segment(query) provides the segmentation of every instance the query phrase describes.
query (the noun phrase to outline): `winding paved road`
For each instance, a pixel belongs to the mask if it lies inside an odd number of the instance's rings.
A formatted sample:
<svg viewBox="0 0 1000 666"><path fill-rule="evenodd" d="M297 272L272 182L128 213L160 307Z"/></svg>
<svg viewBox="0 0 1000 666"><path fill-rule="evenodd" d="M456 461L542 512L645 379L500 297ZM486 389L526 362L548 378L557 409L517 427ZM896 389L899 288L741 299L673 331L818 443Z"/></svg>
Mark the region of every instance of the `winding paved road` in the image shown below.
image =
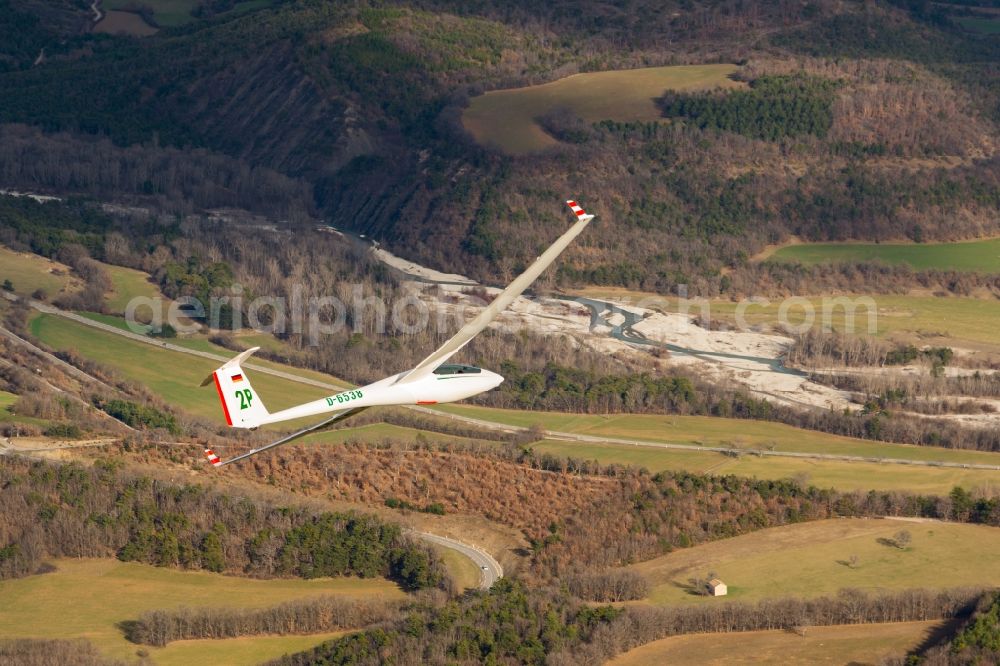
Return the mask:
<svg viewBox="0 0 1000 666"><path fill-rule="evenodd" d="M503 577L503 568L495 558L484 550L473 545L467 544L457 540L425 532L410 531L410 533L427 542L457 551L471 560L480 569L480 578L479 589L487 590L498 580Z"/></svg>

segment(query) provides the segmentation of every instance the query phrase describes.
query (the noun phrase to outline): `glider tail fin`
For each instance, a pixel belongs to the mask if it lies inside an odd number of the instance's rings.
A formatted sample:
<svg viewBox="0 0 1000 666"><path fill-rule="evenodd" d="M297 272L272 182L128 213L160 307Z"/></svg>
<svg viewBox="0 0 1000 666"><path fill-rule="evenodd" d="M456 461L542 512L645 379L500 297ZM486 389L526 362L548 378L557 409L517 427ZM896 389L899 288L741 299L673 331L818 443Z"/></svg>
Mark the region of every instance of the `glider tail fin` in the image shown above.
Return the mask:
<svg viewBox="0 0 1000 666"><path fill-rule="evenodd" d="M214 383L222 405L224 415L229 426L239 428L253 429L265 422L269 414L260 397L253 388L247 375L240 365L260 347L254 347L241 353L217 369L203 381L202 386Z"/></svg>

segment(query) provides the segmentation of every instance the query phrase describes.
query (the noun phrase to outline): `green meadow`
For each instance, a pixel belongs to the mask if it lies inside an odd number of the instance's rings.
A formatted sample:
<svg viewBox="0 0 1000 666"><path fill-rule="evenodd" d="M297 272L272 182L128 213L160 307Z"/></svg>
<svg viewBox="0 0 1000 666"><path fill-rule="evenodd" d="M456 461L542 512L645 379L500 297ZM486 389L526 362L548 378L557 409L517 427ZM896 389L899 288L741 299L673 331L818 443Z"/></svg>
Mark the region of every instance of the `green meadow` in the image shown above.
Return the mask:
<svg viewBox="0 0 1000 666"><path fill-rule="evenodd" d="M957 485L970 490L981 489L987 492L1000 492L1000 471L983 470L949 467L913 466L891 463L877 463L746 455L735 456L707 451L662 449L610 444L597 444L546 440L531 446L538 453L595 461L604 464L636 465L652 472L675 471L721 475L732 475L763 479L794 479L808 485L841 490L882 490L945 495Z"/></svg>
<svg viewBox="0 0 1000 666"><path fill-rule="evenodd" d="M930 269L971 271L993 273L1000 272L1000 238L985 240L945 243L807 243L785 246L775 251L770 257L770 261L791 261L811 265L825 263L836 263L878 260L888 264L907 264L916 269Z"/></svg>
<svg viewBox="0 0 1000 666"><path fill-rule="evenodd" d="M214 386L200 387L201 382L218 367L220 362L188 355L120 337L55 315L42 314L33 318L30 323L31 332L35 337L56 350L74 350L85 357L118 371L125 377L138 381L169 403L191 413L223 425L224 418ZM257 372L252 378L253 386L272 411L292 406L301 402L329 395L331 391ZM229 357L233 352L215 347L215 352Z"/></svg>

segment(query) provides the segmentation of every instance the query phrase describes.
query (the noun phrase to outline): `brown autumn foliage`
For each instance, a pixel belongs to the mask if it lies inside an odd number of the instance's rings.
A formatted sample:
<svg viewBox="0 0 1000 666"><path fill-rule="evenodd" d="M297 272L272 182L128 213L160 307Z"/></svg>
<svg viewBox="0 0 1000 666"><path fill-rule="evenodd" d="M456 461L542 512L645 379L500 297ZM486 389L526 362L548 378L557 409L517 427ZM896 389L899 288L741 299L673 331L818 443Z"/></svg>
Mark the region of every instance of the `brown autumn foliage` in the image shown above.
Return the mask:
<svg viewBox="0 0 1000 666"><path fill-rule="evenodd" d="M617 602L641 599L647 596L650 590L650 582L639 573L625 569L609 569L604 571L578 574L569 577L565 582L570 592L581 599L600 602Z"/></svg>
<svg viewBox="0 0 1000 666"><path fill-rule="evenodd" d="M330 447L290 446L271 455L256 456L243 465L228 467L226 474L253 479L274 479L276 483L292 485L334 499L380 505L391 497L421 505L441 503L449 513L470 513L522 529L528 534L539 535L546 533L551 525L592 505L615 485L612 480L600 477L563 474L506 461L489 455L474 455L463 451L450 452L398 445L384 448L355 443Z"/></svg>

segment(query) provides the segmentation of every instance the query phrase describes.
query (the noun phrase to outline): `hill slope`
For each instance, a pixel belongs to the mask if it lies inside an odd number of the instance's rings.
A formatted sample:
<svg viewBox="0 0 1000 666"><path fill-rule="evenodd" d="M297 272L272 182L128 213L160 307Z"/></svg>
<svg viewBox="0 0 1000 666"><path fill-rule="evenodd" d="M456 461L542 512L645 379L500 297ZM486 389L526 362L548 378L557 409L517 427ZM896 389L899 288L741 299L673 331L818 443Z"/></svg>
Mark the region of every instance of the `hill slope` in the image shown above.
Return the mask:
<svg viewBox="0 0 1000 666"><path fill-rule="evenodd" d="M815 240L974 237L993 230L1000 191L996 178L997 38L970 33L945 15L910 12L889 4L711 3L552 3L541 9L527 3L395 3L352 7L302 0L195 22L141 40L103 36L76 37L35 67L22 56L47 43L43 30L10 56L12 71L0 74L0 121L72 133L67 141L83 156L92 142L81 137L100 134L144 157L129 165L125 180L113 171L81 188L147 196L164 146L205 151L197 159L231 166L204 170L215 194L198 197L187 191L170 194L199 206L261 204L244 184L260 177L293 179L281 190L290 202L299 186L311 188L313 212L371 235L439 269L460 266L473 277L510 273L535 253L534 229L562 222L559 202L568 195L582 197L606 223L599 237L572 249L564 278L665 289L680 281L714 291L733 287L724 270L744 265L753 252L792 233ZM460 116L470 94L552 80L576 72L672 63L745 62L736 74L749 89L667 96L660 103L669 122L622 123L627 117L582 120L572 111L543 123L555 146L548 154L517 160L480 147L461 128ZM72 149L38 138L31 171L23 168L25 154L0 149L0 174L20 185L51 184Z"/></svg>

